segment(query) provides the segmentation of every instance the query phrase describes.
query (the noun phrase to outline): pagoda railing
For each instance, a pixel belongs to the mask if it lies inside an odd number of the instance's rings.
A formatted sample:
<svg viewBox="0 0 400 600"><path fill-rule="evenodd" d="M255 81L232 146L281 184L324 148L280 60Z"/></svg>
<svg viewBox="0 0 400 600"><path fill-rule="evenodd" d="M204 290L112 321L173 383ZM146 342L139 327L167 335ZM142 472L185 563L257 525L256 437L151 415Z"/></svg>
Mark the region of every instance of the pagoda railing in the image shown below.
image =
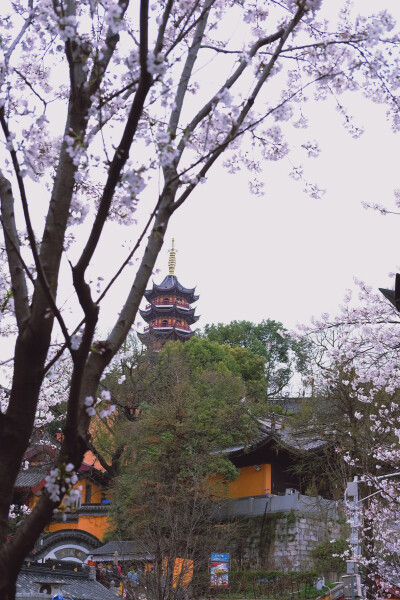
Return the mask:
<svg viewBox="0 0 400 600"><path fill-rule="evenodd" d="M145 310L149 310L153 306L159 307L176 306L174 305L187 309L191 309L191 305L188 302L184 301L176 300L176 299L172 301L168 304L164 303L163 299L156 298L153 304L147 304L145 308Z"/></svg>
<svg viewBox="0 0 400 600"><path fill-rule="evenodd" d="M146 326L148 327L144 327L144 333L145 333L149 332L151 328L154 330L170 329L174 329L186 331L191 331L191 329L189 325L185 324L183 325L175 323L173 324L164 324L156 323L158 324L153 324L152 327Z"/></svg>

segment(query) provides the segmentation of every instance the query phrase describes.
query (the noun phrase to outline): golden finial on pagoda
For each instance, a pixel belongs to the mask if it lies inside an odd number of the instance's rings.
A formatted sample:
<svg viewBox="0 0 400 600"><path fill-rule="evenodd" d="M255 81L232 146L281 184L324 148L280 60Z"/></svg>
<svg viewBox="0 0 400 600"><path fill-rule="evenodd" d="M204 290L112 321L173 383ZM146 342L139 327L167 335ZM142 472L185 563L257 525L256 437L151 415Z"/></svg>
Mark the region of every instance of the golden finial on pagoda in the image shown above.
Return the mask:
<svg viewBox="0 0 400 600"><path fill-rule="evenodd" d="M172 238L172 247L169 251L170 255L169 256L168 267L169 265L169 273L170 275L174 275L176 263L176 252L174 246L174 238Z"/></svg>

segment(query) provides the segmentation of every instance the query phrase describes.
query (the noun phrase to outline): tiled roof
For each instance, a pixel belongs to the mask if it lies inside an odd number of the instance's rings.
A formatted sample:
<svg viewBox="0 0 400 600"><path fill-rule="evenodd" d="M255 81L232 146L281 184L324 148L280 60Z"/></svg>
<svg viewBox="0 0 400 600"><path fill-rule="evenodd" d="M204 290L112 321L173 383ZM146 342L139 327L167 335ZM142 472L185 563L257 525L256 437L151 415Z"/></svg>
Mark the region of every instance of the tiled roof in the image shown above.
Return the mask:
<svg viewBox="0 0 400 600"><path fill-rule="evenodd" d="M93 559L105 560L105 557L112 557L117 550L120 561L121 560L125 560L140 559L151 560L151 556L147 548L136 542L130 541L111 541L93 551L91 555Z"/></svg>
<svg viewBox="0 0 400 600"><path fill-rule="evenodd" d="M197 301L199 297L194 294L196 288L186 288L182 286L175 275L167 275L162 282L158 285L153 283L153 288L145 291L144 296L149 299L155 293L171 291L175 289L181 293L190 297L188 301L191 303Z"/></svg>
<svg viewBox="0 0 400 600"><path fill-rule="evenodd" d="M17 582L16 598L18 598L19 594L39 592L41 583L47 583L51 584L59 583L64 587L65 597L72 598L75 600L109 600L117 595L113 588L108 589L95 580L89 578L89 569L83 569L78 566L79 572L76 573L70 569L59 569L53 570L43 565L33 565L29 567L23 566L19 575Z"/></svg>
<svg viewBox="0 0 400 600"><path fill-rule="evenodd" d="M33 488L37 485L48 475L51 466L39 466L37 467L30 467L27 469L21 469L18 474L15 486L15 488Z"/></svg>
<svg viewBox="0 0 400 600"><path fill-rule="evenodd" d="M304 452L316 450L326 446L326 441L321 439L319 435L314 435L312 431L305 429L301 430L291 427L289 418L278 415L272 415L264 419L258 419L259 429L258 437L249 447L241 444L236 446L215 451L215 453L234 454L241 453L246 450L253 449L275 440L291 452Z"/></svg>
<svg viewBox="0 0 400 600"><path fill-rule="evenodd" d="M259 419L260 430L265 437L274 436L278 439L282 445L286 446L289 450L296 451L310 451L326 446L326 441L322 439L319 435L315 435L310 429L294 429L290 423L290 418L286 418L276 415L265 419Z"/></svg>

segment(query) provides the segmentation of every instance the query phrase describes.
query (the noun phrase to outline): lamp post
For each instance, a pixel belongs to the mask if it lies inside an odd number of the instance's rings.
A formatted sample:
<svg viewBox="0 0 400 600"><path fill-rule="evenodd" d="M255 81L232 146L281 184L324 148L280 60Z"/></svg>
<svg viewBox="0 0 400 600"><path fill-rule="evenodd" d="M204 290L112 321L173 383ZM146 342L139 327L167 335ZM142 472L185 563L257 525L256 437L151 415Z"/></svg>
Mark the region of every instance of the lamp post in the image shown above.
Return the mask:
<svg viewBox="0 0 400 600"><path fill-rule="evenodd" d="M363 498L359 499L358 494L358 488L359 480L357 475L353 480L348 482L344 495L344 499L345 505L350 509L350 523L351 527L350 538L350 544L352 557L351 561L347 561L347 577L350 578L351 596L351 600L355 600L356 596L355 591L360 592L356 594L361 597L361 587L360 576L358 572L358 564L354 556L361 556L361 547L359 541L359 526L361 525L360 516L361 518L360 504L364 501L372 497L381 493L381 489L376 491ZM386 479L390 477L400 476L400 472L396 472L375 477L376 480ZM400 274L399 276L399 286L400 284Z"/></svg>

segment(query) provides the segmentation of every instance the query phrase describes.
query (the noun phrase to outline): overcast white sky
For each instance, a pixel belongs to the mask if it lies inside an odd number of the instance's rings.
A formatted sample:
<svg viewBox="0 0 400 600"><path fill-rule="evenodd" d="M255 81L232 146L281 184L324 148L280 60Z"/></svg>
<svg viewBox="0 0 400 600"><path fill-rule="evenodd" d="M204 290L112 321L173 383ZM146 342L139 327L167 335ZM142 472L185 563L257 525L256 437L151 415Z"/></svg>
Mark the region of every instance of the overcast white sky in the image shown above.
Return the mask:
<svg viewBox="0 0 400 600"><path fill-rule="evenodd" d="M351 112L365 129L365 134L355 141L344 129L333 102L316 104L311 98L305 110L312 123L307 139L317 139L322 150L320 157L304 161L306 178L327 190L322 200L313 200L303 192L304 184L289 179L291 164L285 159L279 163L264 162L265 197L255 197L250 194L246 170L235 176L226 174L220 161L215 165L205 185L199 186L184 206L179 209L171 221L164 246L156 266L161 271L152 278L159 284L168 271L168 250L174 236L177 255L176 275L184 286L197 288L200 298L197 304L198 325L239 320L261 321L268 318L280 321L289 329L325 312L335 312L347 289L354 288L354 276L375 287L391 287L392 281L388 275L400 265L399 246L400 216L384 216L362 207L361 202L378 203L393 207L393 190L400 187L400 134L394 134L386 120L385 107L373 104L354 94L349 99ZM115 311L131 282L131 276L127 272L107 298L101 314L100 330L108 330L114 322ZM115 226L114 239L126 236L128 248L136 238L138 230L128 231ZM400 23L400 3L396 0L384 0L377 9L389 8ZM376 2L368 0L355 0L366 13L377 11ZM110 246L104 259L104 279L108 279L107 266L111 259ZM152 192L152 201L157 193L156 185Z"/></svg>
<svg viewBox="0 0 400 600"><path fill-rule="evenodd" d="M350 96L351 112L365 129L364 135L358 140L353 139L343 128L333 102L316 104L311 98L304 111L312 123L307 138L317 140L323 151L318 158L304 161L306 177L327 191L321 200L313 200L303 192L304 184L289 179L291 164L285 159L278 163L264 162L265 197L255 197L250 194L248 185L249 175L245 170L236 176L226 174L221 162L216 163L205 185L201 185L173 217L156 267L161 271L153 277L158 284L168 272L168 250L174 237L177 254L176 274L183 285L197 288L200 298L197 304L198 325L244 319L256 322L269 318L280 321L288 328L294 328L297 323L307 323L313 315L335 311L347 288L354 288L354 276L376 287L391 287L392 281L387 275L400 265L399 242L400 216L382 216L361 206L362 200L393 206L393 190L400 187L400 134L393 134L386 120L385 107L372 104L358 96ZM133 275L127 272L106 299L99 326L101 331L110 329L114 321L115 312L131 283ZM105 255L101 256L105 282L119 263L115 244L109 244ZM139 228L125 229L111 224L111 241L125 237L127 244L123 254L136 238ZM378 5L380 10L388 6L400 23L400 3L396 0L386 0ZM376 3L371 0L355 0L365 12L376 11ZM157 192L156 187L149 192L152 202ZM204 70L207 79L213 74L207 66Z"/></svg>
<svg viewBox="0 0 400 600"><path fill-rule="evenodd" d="M390 287L393 281L387 276L399 263L399 238L400 216L381 216L378 212L365 210L361 205L362 200L393 206L393 189L400 186L399 152L400 135L392 133L386 121L384 108L354 98L353 111L367 130L360 139L355 140L340 127L340 119L333 109L321 105L321 113L316 113L311 137L317 138L322 148L320 157L308 160L307 169L312 181L317 180L327 191L322 200L311 200L303 191L303 186L289 178L289 164L264 163L265 198L254 197L249 193L247 172L236 176L227 175L218 165L206 185L200 187L189 201L175 216L157 265L161 272L153 278L158 284L167 272L168 252L172 236L178 251L176 273L183 286L196 286L200 296L197 313L202 316L197 325L245 319L256 322L266 318L282 321L289 328L308 321L312 315L334 311L348 288L354 288L354 275L375 287Z"/></svg>

